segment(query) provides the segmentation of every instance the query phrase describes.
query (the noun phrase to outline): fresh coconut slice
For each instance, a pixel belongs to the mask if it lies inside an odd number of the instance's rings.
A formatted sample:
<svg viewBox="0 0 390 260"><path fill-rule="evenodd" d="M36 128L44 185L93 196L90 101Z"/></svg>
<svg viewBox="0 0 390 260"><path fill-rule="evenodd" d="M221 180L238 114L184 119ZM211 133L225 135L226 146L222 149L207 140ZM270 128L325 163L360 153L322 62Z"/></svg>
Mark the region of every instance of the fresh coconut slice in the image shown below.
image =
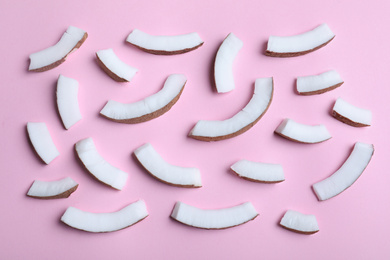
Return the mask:
<svg viewBox="0 0 390 260"><path fill-rule="evenodd" d="M170 217L177 221L186 225L198 228L207 229L224 229L229 228L243 224L249 221L255 219L259 215L253 206L251 202L247 202L234 207L218 209L202 209L186 204L182 202L177 202Z"/></svg>
<svg viewBox="0 0 390 260"><path fill-rule="evenodd" d="M81 161L85 167L95 178L103 183L116 189L121 190L125 186L128 176L128 174L113 166L106 161L98 152L96 148L92 138L87 138L80 141L75 144L75 149Z"/></svg>
<svg viewBox="0 0 390 260"><path fill-rule="evenodd" d="M180 97L186 83L186 77L182 74L172 74L166 80L163 88L157 93L137 102L125 104L111 100L110 99L100 113L100 114L106 118L115 122L133 124L148 121L158 117L170 110Z"/></svg>
<svg viewBox="0 0 390 260"><path fill-rule="evenodd" d="M292 210L288 210L284 215L280 223L281 226L291 231L303 234L307 234L308 235L313 234L319 231L319 227L315 215L305 214Z"/></svg>
<svg viewBox="0 0 390 260"><path fill-rule="evenodd" d="M78 187L78 183L71 178L67 177L57 181L43 181L35 180L29 190L27 196L39 199L53 199L68 198Z"/></svg>
<svg viewBox="0 0 390 260"><path fill-rule="evenodd" d="M139 222L147 217L148 213L145 202L143 200L139 200L131 204L118 211L114 212L106 213L94 213L81 210L73 207L69 207L65 212L61 218L61 221L71 227L84 231L97 233L104 232L111 232L120 230L131 226Z"/></svg>
<svg viewBox="0 0 390 260"><path fill-rule="evenodd" d="M135 68L130 66L119 59L112 49L107 49L105 50L101 50L96 53L97 59L100 66L110 77L116 81L121 82L129 82L135 75L138 70Z"/></svg>
<svg viewBox="0 0 390 260"><path fill-rule="evenodd" d="M127 38L127 42L144 51L152 54L161 55L172 55L185 53L196 49L203 45L203 41L197 33L192 33L179 35L169 36L161 36L163 35L156 36L148 34L137 29L134 29Z"/></svg>
<svg viewBox="0 0 390 260"><path fill-rule="evenodd" d="M232 91L235 87L234 79L233 74L233 63L238 53L243 46L243 42L231 32L225 39L221 45L217 53L215 61L214 70L214 76L216 88L218 93L224 93Z"/></svg>
<svg viewBox="0 0 390 260"><path fill-rule="evenodd" d="M218 141L234 137L243 133L248 130L258 122L267 110L271 103L273 95L273 78L262 78L256 80L254 94L249 102L242 110L232 117L228 119L220 121L212 121L200 120L190 132L188 137L203 141Z"/></svg>
<svg viewBox="0 0 390 260"><path fill-rule="evenodd" d="M156 151L153 146L149 142L134 151L134 154L142 166L155 178L167 184L174 186L190 188L198 188L202 186L201 181L201 177L199 169L195 168L189 168L172 165L166 162Z"/></svg>
<svg viewBox="0 0 390 260"><path fill-rule="evenodd" d="M360 108L353 105L340 98L339 97L336 101L332 111L332 116L342 122L349 125L356 127L362 127L369 126L371 125L372 117L372 112L369 110Z"/></svg>
<svg viewBox="0 0 390 260"><path fill-rule="evenodd" d="M352 152L342 166L334 173L329 177L313 185L313 189L319 200L321 201L329 199L339 194L345 190L349 187L358 179L365 169L370 161L374 152L374 145L358 142L357 142L354 147Z"/></svg>
<svg viewBox="0 0 390 260"><path fill-rule="evenodd" d="M276 183L281 182L285 180L283 168L282 166L278 164L262 163L245 160L240 160L231 166L231 170L238 176L244 179L255 182L266 183Z"/></svg>
<svg viewBox="0 0 390 260"><path fill-rule="evenodd" d="M306 76L297 78L297 92L301 95L310 95L321 94L332 90L340 86L344 83L339 73L335 70L331 70L318 75Z"/></svg>
<svg viewBox="0 0 390 260"><path fill-rule="evenodd" d="M65 61L68 55L78 49L84 42L87 39L88 35L85 31L76 27L69 26L67 30L56 44L41 51L34 53L30 55L30 63L29 70L32 71L41 72L49 70L58 66Z"/></svg>
<svg viewBox="0 0 390 260"><path fill-rule="evenodd" d="M44 163L48 164L60 154L55 145L52 139L48 129L45 123L41 122L27 122L27 129L29 138L35 150L38 155Z"/></svg>
<svg viewBox="0 0 390 260"><path fill-rule="evenodd" d="M60 75L57 82L57 105L59 113L65 128L68 129L82 119L79 107L78 98L78 94L79 84L77 80Z"/></svg>
<svg viewBox="0 0 390 260"><path fill-rule="evenodd" d="M331 30L328 25L324 23L312 30L298 35L281 37L279 36L270 36L268 42L267 49L265 54L268 56L277 57L293 57L303 55L314 51L327 45L335 36L335 35Z"/></svg>
<svg viewBox="0 0 390 260"><path fill-rule="evenodd" d="M313 125L315 126L303 124L298 123L291 119L284 119L280 125L276 128L275 133L289 140L301 143L305 143L309 144L322 142L327 140L331 138L332 136L324 125Z"/></svg>

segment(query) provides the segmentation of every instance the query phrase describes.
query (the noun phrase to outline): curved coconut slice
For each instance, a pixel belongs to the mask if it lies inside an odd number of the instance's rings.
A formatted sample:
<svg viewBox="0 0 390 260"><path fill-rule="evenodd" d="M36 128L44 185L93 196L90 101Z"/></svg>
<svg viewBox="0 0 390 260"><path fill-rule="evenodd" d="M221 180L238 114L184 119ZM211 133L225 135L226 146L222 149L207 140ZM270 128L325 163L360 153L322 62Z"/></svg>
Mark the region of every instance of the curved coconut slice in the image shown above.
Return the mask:
<svg viewBox="0 0 390 260"><path fill-rule="evenodd" d="M50 182L35 180L27 193L27 196L39 199L51 199L68 198L78 187L78 183L71 178L67 177L57 181L48 181Z"/></svg>
<svg viewBox="0 0 390 260"><path fill-rule="evenodd" d="M129 82L135 75L138 70L135 68L128 65L118 58L116 54L114 53L113 49L108 49L102 50L96 52L97 59L101 68L114 80L120 82Z"/></svg>
<svg viewBox="0 0 390 260"><path fill-rule="evenodd" d="M172 55L185 53L196 49L203 45L203 41L197 33L192 33L180 35L170 36L156 36L148 34L137 29L134 29L127 38L127 42L144 51L152 54L161 55Z"/></svg>
<svg viewBox="0 0 390 260"><path fill-rule="evenodd" d="M291 210L288 210L284 215L280 223L281 226L291 231L303 234L313 234L319 231L319 227L315 215L303 214L299 212Z"/></svg>
<svg viewBox="0 0 390 260"><path fill-rule="evenodd" d="M78 89L79 89L77 80L60 75L58 79L57 86L57 105L59 113L65 128L68 129L82 119L82 117L79 109L78 96Z"/></svg>
<svg viewBox="0 0 390 260"><path fill-rule="evenodd" d="M113 166L106 161L98 152L96 148L92 138L87 138L80 141L75 144L75 149L81 161L87 170L98 180L107 185L119 190L123 188L126 183L128 176L128 174Z"/></svg>
<svg viewBox="0 0 390 260"><path fill-rule="evenodd" d="M324 23L312 30L298 35L281 37L279 36L270 36L268 42L267 49L265 54L268 56L279 57L293 57L303 55L314 51L328 44L335 36L327 24Z"/></svg>
<svg viewBox="0 0 390 260"><path fill-rule="evenodd" d="M321 94L332 90L340 86L344 83L341 77L337 71L331 70L318 75L314 75L302 77L297 77L297 92L301 95L310 95Z"/></svg>
<svg viewBox="0 0 390 260"><path fill-rule="evenodd" d="M73 207L69 207L65 212L61 218L61 221L73 228L89 232L95 232L93 233L104 232L111 232L120 230L131 226L137 223L147 217L148 213L145 202L143 200L139 200L131 204L116 212L104 213L94 213L83 211L79 209Z"/></svg>
<svg viewBox="0 0 390 260"><path fill-rule="evenodd" d="M220 209L202 209L186 204L182 202L177 202L170 217L177 221L186 225L198 228L209 229L224 229L229 228L243 224L249 221L255 219L259 215L253 206L252 203L248 202L233 207Z"/></svg>
<svg viewBox="0 0 390 260"><path fill-rule="evenodd" d="M342 122L349 125L356 127L362 127L369 126L371 125L372 117L372 112L369 110L360 108L353 105L340 98L338 98L333 108L332 112L332 116Z"/></svg>
<svg viewBox="0 0 390 260"><path fill-rule="evenodd" d="M255 182L266 183L276 183L281 182L285 180L284 173L282 166L278 164L274 164L254 162L246 160L240 160L231 166L231 170L238 176L244 179Z"/></svg>
<svg viewBox="0 0 390 260"><path fill-rule="evenodd" d="M125 104L111 100L110 99L100 113L100 114L106 118L115 122L133 124L148 121L158 117L169 111L179 98L182 92L186 82L186 77L182 74L172 74L166 80L163 88L157 93L137 102Z"/></svg>
<svg viewBox="0 0 390 260"><path fill-rule="evenodd" d="M54 144L48 129L45 123L41 122L40 123L34 122L27 122L27 129L29 138L35 150L38 155L44 163L48 164L60 154L55 145Z"/></svg>
<svg viewBox="0 0 390 260"><path fill-rule="evenodd" d="M56 44L41 51L34 53L30 55L30 63L29 70L32 71L41 72L49 70L58 66L65 61L68 55L79 48L84 42L87 39L88 35L86 32L78 28L71 26L69 26L67 30Z"/></svg>
<svg viewBox="0 0 390 260"><path fill-rule="evenodd" d="M374 152L374 147L372 144L368 144L357 142L354 147L352 152L342 166L334 173L329 177L313 185L313 189L317 196L320 201L326 200L335 196L339 194L345 190L349 187L358 179L365 169L370 161L372 156Z"/></svg>
<svg viewBox="0 0 390 260"><path fill-rule="evenodd" d="M329 132L325 126L321 124L322 125L307 125L298 123L291 119L284 119L280 125L276 128L275 133L289 140L301 143L307 143L307 144L323 142L331 138L331 136Z"/></svg>
<svg viewBox="0 0 390 260"><path fill-rule="evenodd" d="M214 76L216 88L218 93L225 93L230 91L234 89L235 87L234 79L233 74L233 63L237 54L243 46L243 42L232 33L230 33L225 39L221 45L217 53L214 66Z"/></svg>
<svg viewBox="0 0 390 260"><path fill-rule="evenodd" d="M273 95L273 78L262 78L256 80L254 94L249 102L242 110L232 117L226 120L218 121L212 121L200 120L190 132L188 137L203 141L218 141L234 137L243 133L248 130L258 122L265 113L271 103Z"/></svg>
<svg viewBox="0 0 390 260"><path fill-rule="evenodd" d="M201 182L201 178L199 169L195 168L189 168L172 165L166 162L156 151L150 143L147 143L134 151L134 154L143 167L155 178L167 184L180 187L194 188L198 188L202 186Z"/></svg>

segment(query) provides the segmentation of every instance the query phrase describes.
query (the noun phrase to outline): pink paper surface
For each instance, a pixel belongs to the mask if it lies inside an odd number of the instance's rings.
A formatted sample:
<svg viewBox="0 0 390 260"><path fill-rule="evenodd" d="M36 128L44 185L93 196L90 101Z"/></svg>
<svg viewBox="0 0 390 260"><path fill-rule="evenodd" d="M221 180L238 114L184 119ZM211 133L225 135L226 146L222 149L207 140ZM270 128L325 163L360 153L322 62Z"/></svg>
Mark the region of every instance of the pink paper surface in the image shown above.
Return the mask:
<svg viewBox="0 0 390 260"><path fill-rule="evenodd" d="M1 180L1 259L390 259L389 246L390 191L388 122L390 87L388 72L390 58L388 24L390 3L386 1L177 1L73 1L6 1L0 5L1 58L0 119L2 134L0 140ZM251 98L255 78L274 76L275 87L273 102L264 117L249 131L232 139L211 143L202 142L186 137L197 120L223 120L237 113ZM168 113L149 122L133 125L119 124L104 119L98 113L109 99L124 102L133 102L157 92L171 73L184 73L189 79L181 97ZM91 212L113 212L139 199L145 199L150 216L130 228L111 233L94 234L73 229L60 222L60 218L69 205ZM250 200L260 214L254 221L226 230L203 230L189 227L176 222L169 217L176 200L207 209L230 207ZM338 196L320 203L311 189L313 184L329 176L341 166L357 141L375 144L375 153L368 167L354 185ZM200 168L204 187L198 189L186 189L169 186L150 177L133 159L132 151L149 141L166 161L176 165ZM271 35L295 35L312 29L326 22L337 36L327 47L305 56L283 59L264 56L267 39ZM175 56L158 56L145 53L125 43L126 36L135 28L157 35L169 35L198 32L205 43L197 51ZM77 162L73 144L86 137L92 137L100 153L108 162L129 173L128 183L122 191L116 191L94 180ZM56 43L70 24L83 29L90 34L84 45L57 68L41 73L28 72L29 55ZM212 69L216 52L224 38L231 31L245 43L234 63L235 90L226 94L217 94L212 83ZM65 130L56 110L55 89L59 73L80 81L79 102L83 119L69 130ZM273 131L285 117L307 124L325 124L334 137L325 143L306 145L292 142L274 135ZM249 182L234 176L228 168L239 159L282 164L287 181L270 185ZM294 92L296 77L321 73L331 69L338 70L345 82L340 88L321 95L301 97ZM34 180L57 180L68 176L80 183L78 190L67 199L44 201L26 197L27 191ZM26 134L26 122L45 122L61 155L48 165L44 165L34 153ZM116 83L97 66L95 51L112 47L120 59L140 70L130 83ZM359 107L370 109L373 114L372 127L356 128L343 124L330 116L330 111L338 96ZM278 223L287 209L316 215L321 231L311 236L300 235L281 228Z"/></svg>

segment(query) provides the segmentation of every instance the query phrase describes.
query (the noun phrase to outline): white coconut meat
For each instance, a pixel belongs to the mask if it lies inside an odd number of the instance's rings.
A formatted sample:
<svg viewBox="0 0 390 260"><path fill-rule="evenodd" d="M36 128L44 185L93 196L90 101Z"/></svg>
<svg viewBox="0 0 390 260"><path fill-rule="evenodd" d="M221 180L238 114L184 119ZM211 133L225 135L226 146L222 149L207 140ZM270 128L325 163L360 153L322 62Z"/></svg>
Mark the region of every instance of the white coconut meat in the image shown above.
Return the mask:
<svg viewBox="0 0 390 260"><path fill-rule="evenodd" d="M302 143L317 143L325 141L332 137L325 125L308 125L299 123L289 118L283 120L281 124L276 128L275 133L289 140Z"/></svg>
<svg viewBox="0 0 390 260"><path fill-rule="evenodd" d="M304 214L293 210L288 210L284 215L280 223L281 226L287 229L298 233L307 234L311 234L315 233L319 231L319 228L317 220L315 216L315 215L308 214Z"/></svg>
<svg viewBox="0 0 390 260"><path fill-rule="evenodd" d="M125 185L128 177L128 174L113 166L106 161L98 152L96 148L92 138L87 138L80 141L75 144L75 149L81 161L85 167L95 178L104 183L120 191Z"/></svg>
<svg viewBox="0 0 390 260"><path fill-rule="evenodd" d="M285 180L284 173L282 165L276 164L264 163L256 162L245 160L240 160L231 166L231 170L237 174L240 177L250 181L268 183L274 183L281 182Z"/></svg>
<svg viewBox="0 0 390 260"><path fill-rule="evenodd" d="M319 200L321 201L329 199L339 194L345 190L349 187L358 179L365 169L370 161L374 152L374 145L358 142L354 146L354 147L352 152L342 166L334 173L329 177L313 185L313 189Z"/></svg>
<svg viewBox="0 0 390 260"><path fill-rule="evenodd" d="M52 139L48 129L45 123L41 122L27 122L27 129L29 138L36 152L41 159L47 164L48 164L60 154L55 145Z"/></svg>
<svg viewBox="0 0 390 260"><path fill-rule="evenodd" d="M78 94L79 84L77 80L67 77L60 75L57 82L57 90L56 94L57 98L57 105L60 116L62 121L65 128L68 129L82 119L82 116L80 112L78 100Z"/></svg>
<svg viewBox="0 0 390 260"><path fill-rule="evenodd" d="M370 110L357 107L351 104L340 98L338 98L335 103L334 107L333 108L332 115L337 119L343 122L352 126L359 127L369 126L371 125L372 117L372 113Z"/></svg>
<svg viewBox="0 0 390 260"><path fill-rule="evenodd" d="M297 92L301 95L307 95L320 94L334 89L342 85L343 81L339 73L335 70L331 70L318 75L313 75L301 77L297 77Z"/></svg>
<svg viewBox="0 0 390 260"><path fill-rule="evenodd" d="M78 183L71 178L67 177L57 181L43 181L35 180L27 193L27 196L44 199L49 199L66 198L70 196L78 187Z"/></svg>
<svg viewBox="0 0 390 260"><path fill-rule="evenodd" d="M248 104L234 116L228 119L220 121L216 120L214 121L202 120L198 121L194 128L193 128L189 134L190 137L198 140L207 141L216 141L234 137L250 129L253 125L257 123L267 110L272 100L273 94L273 78L261 78L256 80L254 93Z"/></svg>
<svg viewBox="0 0 390 260"><path fill-rule="evenodd" d="M65 60L70 53L78 49L88 36L86 32L78 28L73 26L69 26L67 30L56 44L41 51L34 53L30 55L30 62L29 71L45 71L58 66Z"/></svg>
<svg viewBox="0 0 390 260"><path fill-rule="evenodd" d="M259 215L254 207L251 202L247 202L233 207L218 209L202 209L186 204L182 202L177 202L172 212L171 217L177 221L192 227L207 229L224 229L240 225L245 223L255 218Z"/></svg>
<svg viewBox="0 0 390 260"><path fill-rule="evenodd" d="M169 55L185 53L196 49L202 45L203 41L198 34L194 32L186 34L169 36L165 35L159 35L157 36L148 34L137 29L134 29L128 36L126 41L131 44L146 52L154 54Z"/></svg>
<svg viewBox="0 0 390 260"><path fill-rule="evenodd" d="M187 79L183 74L172 74L166 80L163 88L158 92L142 100L132 103L125 104L111 100L110 99L101 111L100 114L110 120L123 123L138 123L148 121L161 115L168 111L176 102L179 98Z"/></svg>
<svg viewBox="0 0 390 260"><path fill-rule="evenodd" d="M216 57L214 67L214 76L216 88L218 93L224 93L232 91L235 87L233 72L233 65L235 58L242 47L244 43L237 37L231 32L225 39L219 48Z"/></svg>
<svg viewBox="0 0 390 260"><path fill-rule="evenodd" d="M113 49L106 49L104 50L100 50L96 52L99 62L101 62L103 67L103 70L111 77L115 80L128 82L132 80L132 79L135 75L137 72L139 70L125 63L121 60L118 57L114 52Z"/></svg>
<svg viewBox="0 0 390 260"><path fill-rule="evenodd" d="M89 232L99 233L102 232L111 232L123 229L131 226L137 223L147 217L148 213L145 202L143 200L139 200L131 204L118 211L114 212L104 213L94 213L81 210L73 207L69 207L65 212L61 218L61 221L73 228Z"/></svg>
<svg viewBox="0 0 390 260"><path fill-rule="evenodd" d="M324 23L312 30L298 35L288 36L270 36L268 42L266 53L266 55L270 56L279 57L290 57L302 55L309 53L318 49L324 46L332 40L336 36L334 34L326 23Z"/></svg>

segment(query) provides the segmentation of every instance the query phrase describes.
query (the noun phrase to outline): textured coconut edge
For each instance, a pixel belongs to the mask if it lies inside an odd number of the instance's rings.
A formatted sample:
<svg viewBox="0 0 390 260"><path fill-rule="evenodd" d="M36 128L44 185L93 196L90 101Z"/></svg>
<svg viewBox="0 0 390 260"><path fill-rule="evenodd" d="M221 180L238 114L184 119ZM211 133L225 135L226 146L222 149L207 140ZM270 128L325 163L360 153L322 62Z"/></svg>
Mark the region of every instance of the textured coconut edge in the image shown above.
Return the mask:
<svg viewBox="0 0 390 260"><path fill-rule="evenodd" d="M52 199L56 199L67 198L75 191L76 191L79 185L80 184L76 184L75 186L59 194L51 196L36 196L25 194L29 197L39 199L47 200Z"/></svg>
<svg viewBox="0 0 390 260"><path fill-rule="evenodd" d="M171 51L157 50L144 48L138 45L125 41L129 44L145 52L156 55L174 55L186 53L191 51L195 50L200 47L205 43L203 42L191 48L187 48L178 50Z"/></svg>
<svg viewBox="0 0 390 260"><path fill-rule="evenodd" d="M300 95L305 96L313 95L322 94L335 89L341 86L344 82L342 82L328 87L326 88L320 89L315 91L301 92L300 93L297 89L297 93Z"/></svg>
<svg viewBox="0 0 390 260"><path fill-rule="evenodd" d="M101 69L110 77L114 80L118 82L129 82L129 81L125 79L120 77L108 68L99 57L97 53L96 54L97 62Z"/></svg>

